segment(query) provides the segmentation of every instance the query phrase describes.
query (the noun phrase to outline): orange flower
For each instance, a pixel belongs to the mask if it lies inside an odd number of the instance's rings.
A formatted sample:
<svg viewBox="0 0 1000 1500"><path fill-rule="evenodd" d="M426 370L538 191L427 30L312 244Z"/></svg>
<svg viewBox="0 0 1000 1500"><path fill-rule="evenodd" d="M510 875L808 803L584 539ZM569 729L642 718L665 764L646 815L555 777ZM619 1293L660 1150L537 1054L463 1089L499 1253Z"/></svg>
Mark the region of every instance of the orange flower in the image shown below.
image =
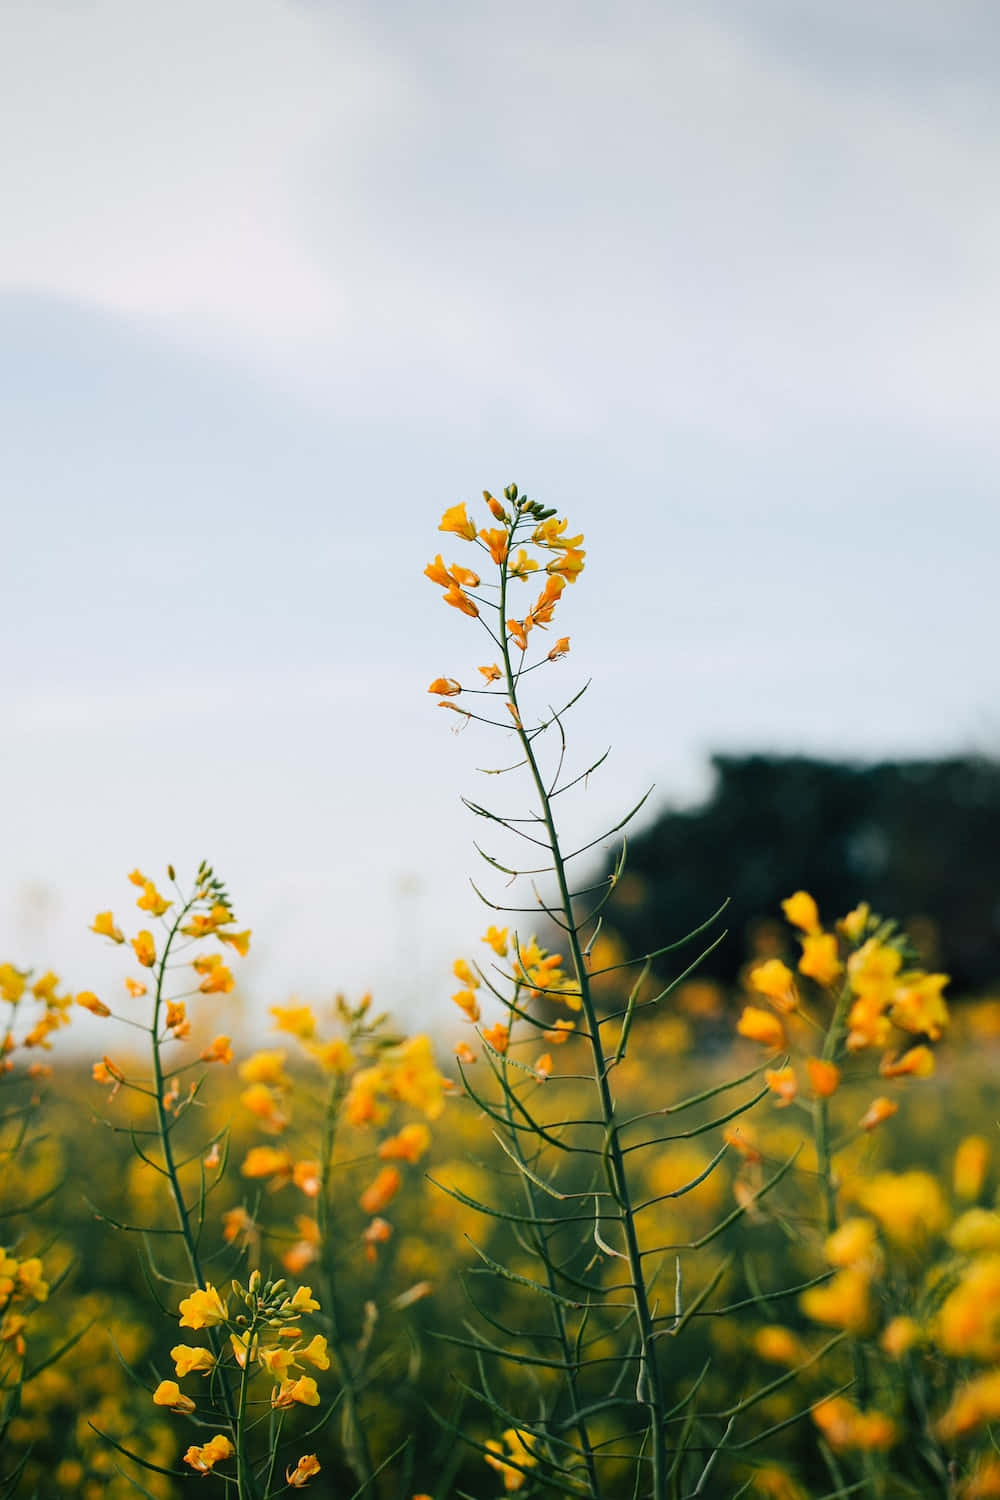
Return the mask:
<svg viewBox="0 0 1000 1500"><path fill-rule="evenodd" d="M879 1097L872 1101L859 1123L860 1128L870 1132L898 1111L898 1104L885 1097Z"/></svg>
<svg viewBox="0 0 1000 1500"><path fill-rule="evenodd" d="M805 935L802 940L803 950L798 966L800 972L825 987L833 985L844 970L839 958L836 937L831 933L817 932Z"/></svg>
<svg viewBox="0 0 1000 1500"><path fill-rule="evenodd" d="M232 973L217 953L196 958L191 966L203 977L199 986L200 992L208 994L220 993L227 994L233 990L235 983Z"/></svg>
<svg viewBox="0 0 1000 1500"><path fill-rule="evenodd" d="M585 552L574 548L570 548L565 551L560 559L555 560L547 565L547 571L551 574L562 575L568 582L573 583L584 567Z"/></svg>
<svg viewBox="0 0 1000 1500"><path fill-rule="evenodd" d="M505 529L481 529L478 534L480 539L488 549L492 559L497 566L501 566L508 556L508 536Z"/></svg>
<svg viewBox="0 0 1000 1500"><path fill-rule="evenodd" d="M201 1060L207 1062L216 1062L227 1063L231 1061L233 1056L231 1045L231 1039L223 1034L215 1037L211 1043L201 1052Z"/></svg>
<svg viewBox="0 0 1000 1500"><path fill-rule="evenodd" d="M521 651L527 651L527 636L526 632L530 625L529 621L521 622L515 619L507 619L506 624L507 633Z"/></svg>
<svg viewBox="0 0 1000 1500"><path fill-rule="evenodd" d="M136 904L140 909L148 911L154 916L162 916L172 904L161 896L153 882L145 881L143 888L143 895L139 897Z"/></svg>
<svg viewBox="0 0 1000 1500"><path fill-rule="evenodd" d="M414 1164L426 1153L430 1144L430 1132L425 1124L418 1122L405 1125L396 1135L388 1138L379 1145L378 1156L385 1160L404 1160Z"/></svg>
<svg viewBox="0 0 1000 1500"><path fill-rule="evenodd" d="M309 1479L321 1471L321 1467L315 1454L302 1456L294 1469L286 1469L286 1481L290 1487L297 1488L303 1487Z"/></svg>
<svg viewBox="0 0 1000 1500"><path fill-rule="evenodd" d="M500 679L502 675L501 670L498 665L494 663L489 665L479 666L478 670L483 676L487 684Z"/></svg>
<svg viewBox="0 0 1000 1500"><path fill-rule="evenodd" d="M764 1075L765 1081L769 1089L777 1095L779 1107L786 1107L792 1103L798 1094L798 1084L794 1068L790 1065L779 1069L766 1069Z"/></svg>
<svg viewBox="0 0 1000 1500"><path fill-rule="evenodd" d="M393 1232L391 1224L382 1217L374 1217L361 1235L365 1246L365 1257L368 1262L374 1264L377 1258L377 1246L387 1242L391 1237Z"/></svg>
<svg viewBox="0 0 1000 1500"><path fill-rule="evenodd" d="M293 1182L306 1196L317 1197L321 1188L320 1165L318 1161L310 1160L300 1160L294 1164L292 1175Z"/></svg>
<svg viewBox="0 0 1000 1500"><path fill-rule="evenodd" d="M821 1098L830 1097L836 1090L839 1085L841 1076L840 1069L833 1063L823 1059L811 1057L806 1060L806 1065L811 1087L814 1094Z"/></svg>
<svg viewBox="0 0 1000 1500"><path fill-rule="evenodd" d="M184 1002L168 1001L165 1022L166 1029L174 1033L175 1039L184 1040L190 1033L190 1024L186 1016L186 1008Z"/></svg>
<svg viewBox="0 0 1000 1500"><path fill-rule="evenodd" d="M156 953L154 940L151 933L147 930L141 930L131 942L139 963L145 967L152 968L156 961Z"/></svg>
<svg viewBox="0 0 1000 1500"><path fill-rule="evenodd" d="M470 541L475 539L476 531L474 523L469 520L466 510L466 502L447 508L438 527L439 531L455 533Z"/></svg>
<svg viewBox="0 0 1000 1500"><path fill-rule="evenodd" d="M745 1006L737 1024L738 1034L776 1050L784 1047L786 1041L784 1028L780 1020L769 1012L753 1006Z"/></svg>
<svg viewBox="0 0 1000 1500"><path fill-rule="evenodd" d="M474 991L470 989L464 989L455 993L452 997L453 1001L463 1012L469 1021L474 1023L480 1019L480 1009Z"/></svg>
<svg viewBox="0 0 1000 1500"><path fill-rule="evenodd" d="M576 1022L564 1019L557 1019L551 1029L546 1029L543 1033L544 1039L552 1045L562 1045L569 1040L576 1027Z"/></svg>
<svg viewBox="0 0 1000 1500"><path fill-rule="evenodd" d="M567 635L558 639L553 647L548 654L548 660L554 661L568 654L570 649L570 639Z"/></svg>
<svg viewBox="0 0 1000 1500"><path fill-rule="evenodd" d="M464 1041L460 1041L455 1044L454 1053L459 1062L467 1066L477 1061L476 1054L468 1044Z"/></svg>
<svg viewBox="0 0 1000 1500"><path fill-rule="evenodd" d="M373 1181L360 1196L359 1203L363 1211L370 1216L376 1215L390 1203L402 1185L402 1176L397 1168L389 1166L380 1169Z"/></svg>
<svg viewBox="0 0 1000 1500"><path fill-rule="evenodd" d="M536 1075L540 1081L545 1081L550 1077L553 1070L553 1061L550 1053L543 1053L536 1061L534 1067Z"/></svg>
<svg viewBox="0 0 1000 1500"><path fill-rule="evenodd" d="M176 1381L165 1380L160 1382L152 1397L154 1404L166 1407L178 1413L187 1414L195 1411L196 1406L195 1402L181 1392L179 1386Z"/></svg>
<svg viewBox="0 0 1000 1500"><path fill-rule="evenodd" d="M430 684L427 690L430 693L442 696L454 696L460 694L462 690L460 683L455 678L439 677Z"/></svg>
<svg viewBox="0 0 1000 1500"><path fill-rule="evenodd" d="M442 597L445 602L471 617L478 617L479 613L478 607L459 586L452 584L445 592Z"/></svg>
<svg viewBox="0 0 1000 1500"><path fill-rule="evenodd" d="M76 1004L86 1009L96 1016L106 1017L111 1014L110 1008L94 994L88 991L84 991L77 994L76 999Z"/></svg>
<svg viewBox="0 0 1000 1500"><path fill-rule="evenodd" d="M483 498L495 519L502 522L507 521L507 515L501 503L489 492L484 490L483 493Z"/></svg>
<svg viewBox="0 0 1000 1500"><path fill-rule="evenodd" d="M124 984L129 995L133 998L139 998L143 996L147 993L147 986L145 983L126 977Z"/></svg>
<svg viewBox="0 0 1000 1500"><path fill-rule="evenodd" d="M494 1026L484 1029L482 1033L483 1040L496 1052L502 1054L507 1051L509 1040L509 1030L507 1026L498 1022Z"/></svg>
<svg viewBox="0 0 1000 1500"><path fill-rule="evenodd" d="M249 950L251 934L250 929L240 932L228 933L219 930L216 934L220 942L229 945L242 957L246 957Z"/></svg>
<svg viewBox="0 0 1000 1500"><path fill-rule="evenodd" d="M933 1074L935 1066L934 1055L926 1045L919 1045L910 1049L898 1058L888 1054L881 1060L879 1071L882 1076L888 1078L903 1076L927 1077Z"/></svg>

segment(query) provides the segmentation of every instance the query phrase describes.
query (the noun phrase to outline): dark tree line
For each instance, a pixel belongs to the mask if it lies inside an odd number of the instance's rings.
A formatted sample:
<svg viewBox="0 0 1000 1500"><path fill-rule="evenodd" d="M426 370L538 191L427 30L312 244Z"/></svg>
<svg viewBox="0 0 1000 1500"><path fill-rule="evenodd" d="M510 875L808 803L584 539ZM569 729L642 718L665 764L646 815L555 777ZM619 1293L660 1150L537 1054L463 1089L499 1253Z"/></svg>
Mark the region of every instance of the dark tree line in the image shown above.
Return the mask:
<svg viewBox="0 0 1000 1500"><path fill-rule="evenodd" d="M609 905L608 918L633 953L652 949L700 924L728 896L731 903L723 919L729 935L703 965L702 972L730 982L747 957L755 926L762 918L780 917L780 901L800 887L813 893L827 922L866 899L878 913L895 916L911 928L927 961L953 975L953 993L982 989L1000 977L1000 762L971 758L858 765L796 757L716 755L712 761L716 779L710 799L692 810L666 810L651 827L629 840L628 874L619 895Z"/></svg>

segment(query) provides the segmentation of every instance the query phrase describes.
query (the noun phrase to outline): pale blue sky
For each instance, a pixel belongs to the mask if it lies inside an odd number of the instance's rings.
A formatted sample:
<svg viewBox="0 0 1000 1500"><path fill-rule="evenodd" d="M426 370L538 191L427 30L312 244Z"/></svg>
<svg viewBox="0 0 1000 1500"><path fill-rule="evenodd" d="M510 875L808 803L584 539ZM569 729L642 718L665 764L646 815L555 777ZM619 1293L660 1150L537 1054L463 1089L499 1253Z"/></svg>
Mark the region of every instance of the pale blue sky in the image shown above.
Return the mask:
<svg viewBox="0 0 1000 1500"><path fill-rule="evenodd" d="M128 907L127 869L213 858L259 936L249 973L258 999L373 984L384 1003L446 1011L449 962L485 925L466 885L474 829L457 801L496 754L473 731L453 738L425 685L482 659L471 631L422 576L444 507L515 479L588 534L588 569L561 609L574 654L558 668L567 687L595 678L575 728L581 755L615 741L612 767L590 787L579 825L591 829L655 780L660 802L697 793L711 749L769 748L867 756L997 748L997 330L1000 307L1000 32L990 3L682 3L344 4L282 0L7 0L1 25L0 374L5 461L0 950L65 968L78 988L106 983L105 956L82 933L98 906Z"/></svg>

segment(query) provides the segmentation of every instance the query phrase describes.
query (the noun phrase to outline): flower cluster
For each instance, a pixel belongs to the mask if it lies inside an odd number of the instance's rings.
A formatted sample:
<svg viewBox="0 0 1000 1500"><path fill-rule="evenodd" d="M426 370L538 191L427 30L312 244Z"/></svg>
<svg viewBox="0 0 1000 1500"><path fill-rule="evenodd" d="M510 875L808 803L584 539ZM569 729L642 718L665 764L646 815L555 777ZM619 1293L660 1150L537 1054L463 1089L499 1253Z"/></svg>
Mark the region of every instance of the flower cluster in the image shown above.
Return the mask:
<svg viewBox="0 0 1000 1500"><path fill-rule="evenodd" d="M566 584L574 582L584 567L583 534L567 536L568 520L557 520L555 511L519 495L516 484L504 490L505 505L486 491L482 497L497 526L480 526L469 517L465 502L450 508L443 515L438 530L458 536L484 553L499 575L496 583L484 584L479 571L456 563L446 566L440 553L424 570L427 577L443 589L444 602L473 618L479 618L503 656L504 668L494 661L478 667L485 686L467 689L454 676L437 677L427 689L441 698L443 707L457 708L447 700L464 692L490 692L492 683L503 681L509 692L512 674L521 671L531 632L550 626ZM523 612L514 608L510 596L510 585L530 581L534 575L545 579L537 598ZM551 662L569 653L569 637L559 637L545 655ZM511 666L511 646L521 655L518 667ZM495 624L482 614L483 609L497 613ZM508 708L517 723L515 706L508 701Z"/></svg>
<svg viewBox="0 0 1000 1500"><path fill-rule="evenodd" d="M767 1000L770 1010L758 1004L745 1005L737 1023L737 1033L776 1052L788 1050L791 1040L807 1041L810 1024L826 1034L822 1056L804 1054L799 1068L790 1062L766 1072L765 1078L780 1105L789 1105L800 1096L804 1074L812 1100L828 1098L840 1088L844 1063L856 1055L881 1050L878 1072L882 1079L924 1078L934 1071L934 1057L928 1043L939 1040L949 1019L942 992L949 976L906 967L907 943L892 924L872 915L866 903L859 906L828 931L821 925L817 905L809 893L800 890L782 904L785 916L797 932L801 950L796 972L777 957L753 965L747 980L755 999ZM857 1123L867 1132L895 1113L899 1105L882 1094L871 1101ZM800 979L804 978L832 1004L828 1026L810 1003Z"/></svg>
<svg viewBox="0 0 1000 1500"><path fill-rule="evenodd" d="M181 1343L170 1349L177 1379L161 1381L152 1395L154 1404L186 1416L198 1413L198 1401L182 1390L178 1382L191 1374L207 1377L221 1367L238 1373L244 1381L262 1375L271 1381L270 1406L276 1410L296 1405L319 1406L320 1397L315 1378L301 1372L304 1365L322 1371L331 1366L325 1337L317 1334L305 1343L299 1325L301 1318L320 1309L308 1285L288 1296L284 1280L264 1281L259 1271L253 1271L246 1289L235 1279L231 1286L236 1310L230 1311L229 1299L210 1283L180 1301L179 1327L195 1330L226 1329L229 1345L193 1346ZM225 1434L219 1434L203 1445L188 1448L184 1461L203 1474L236 1454L233 1443ZM313 1454L299 1461L296 1488L319 1469Z"/></svg>
<svg viewBox="0 0 1000 1500"><path fill-rule="evenodd" d="M15 1066L12 1055L17 1048L51 1050L51 1034L69 1023L72 993L60 992L60 979L55 973L48 971L33 980L31 970L20 970L12 963L0 963L0 999L7 1008L4 1018L0 1023L0 1072L11 1072ZM27 1070L29 1076L45 1076L49 1070L45 1064L36 1061L29 1064ZM78 998L79 1003L86 1005L88 997L84 992Z"/></svg>

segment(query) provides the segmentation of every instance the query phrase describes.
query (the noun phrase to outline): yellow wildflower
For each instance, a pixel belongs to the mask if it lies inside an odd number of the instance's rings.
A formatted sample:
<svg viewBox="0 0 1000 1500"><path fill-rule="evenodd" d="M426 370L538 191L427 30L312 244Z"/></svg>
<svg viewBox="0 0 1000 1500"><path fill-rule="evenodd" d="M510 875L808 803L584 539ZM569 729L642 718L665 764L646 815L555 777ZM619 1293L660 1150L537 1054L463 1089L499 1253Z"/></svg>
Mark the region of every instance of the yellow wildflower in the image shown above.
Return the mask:
<svg viewBox="0 0 1000 1500"><path fill-rule="evenodd" d="M321 1187L321 1170L319 1161L309 1159L304 1159L295 1162L292 1172L292 1181L307 1197L317 1197Z"/></svg>
<svg viewBox="0 0 1000 1500"><path fill-rule="evenodd" d="M300 1286L291 1298L281 1305L295 1313L311 1313L320 1310L320 1303L312 1295L311 1286Z"/></svg>
<svg viewBox="0 0 1000 1500"><path fill-rule="evenodd" d="M757 1007L745 1006L736 1026L738 1034L775 1050L783 1048L786 1042L785 1031L780 1019Z"/></svg>
<svg viewBox="0 0 1000 1500"><path fill-rule="evenodd" d="M463 613L474 618L478 617L479 609L475 602L465 593L463 589L453 584L442 595L443 601L449 605L458 609Z"/></svg>
<svg viewBox="0 0 1000 1500"><path fill-rule="evenodd" d="M920 1336L920 1328L915 1319L902 1315L891 1319L884 1329L880 1339L881 1348L893 1359L901 1359L918 1340Z"/></svg>
<svg viewBox="0 0 1000 1500"><path fill-rule="evenodd" d="M165 1407L179 1413L190 1413L195 1411L196 1403L180 1391L179 1387L176 1381L165 1380L160 1382L152 1397L154 1404Z"/></svg>
<svg viewBox="0 0 1000 1500"><path fill-rule="evenodd" d="M460 694L462 690L461 685L456 679L447 677L440 677L433 680L426 691L441 696L454 696Z"/></svg>
<svg viewBox="0 0 1000 1500"><path fill-rule="evenodd" d="M974 1255L989 1251L1000 1251L1000 1214L980 1207L973 1207L968 1209L955 1220L948 1233L948 1242L961 1254Z"/></svg>
<svg viewBox="0 0 1000 1500"><path fill-rule="evenodd" d="M996 1421L1000 1414L1000 1368L972 1379L960 1390L938 1422L936 1430L939 1437L949 1442L989 1423Z"/></svg>
<svg viewBox="0 0 1000 1500"><path fill-rule="evenodd" d="M768 1362L786 1366L790 1368L802 1363L807 1357L807 1351L800 1338L788 1328L780 1325L766 1325L755 1332L753 1340L754 1351L761 1358Z"/></svg>
<svg viewBox="0 0 1000 1500"><path fill-rule="evenodd" d="M873 1100L859 1122L859 1127L869 1132L874 1129L897 1112L899 1107L897 1103L881 1095Z"/></svg>
<svg viewBox="0 0 1000 1500"><path fill-rule="evenodd" d="M483 1029L482 1034L483 1040L496 1052L502 1054L506 1052L509 1042L509 1027L499 1022L491 1027Z"/></svg>
<svg viewBox="0 0 1000 1500"><path fill-rule="evenodd" d="M481 673L487 683L491 683L500 679L502 675L500 667L496 663L492 664L479 666L477 670Z"/></svg>
<svg viewBox="0 0 1000 1500"><path fill-rule="evenodd" d="M861 1206L878 1220L886 1236L899 1248L918 1247L927 1237L943 1230L948 1221L948 1210L940 1184L931 1174L916 1170L899 1173L882 1172L860 1182L854 1189L853 1195Z"/></svg>
<svg viewBox="0 0 1000 1500"><path fill-rule="evenodd" d="M218 1035L213 1040L201 1053L201 1060L207 1062L216 1062L227 1063L231 1061L233 1056L230 1037L224 1035Z"/></svg>
<svg viewBox="0 0 1000 1500"><path fill-rule="evenodd" d="M495 925L490 925L481 940L488 945L500 957L506 956L508 949L508 928L500 928Z"/></svg>
<svg viewBox="0 0 1000 1500"><path fill-rule="evenodd" d="M932 1041L939 1039L949 1020L947 1006L941 992L950 979L946 974L927 974L915 971L901 975L893 994L890 1015L893 1023L902 1029L917 1034L925 1033Z"/></svg>
<svg viewBox="0 0 1000 1500"><path fill-rule="evenodd" d="M453 968L453 974L465 987L474 989L479 987L481 981L465 958L459 958L454 961Z"/></svg>
<svg viewBox="0 0 1000 1500"><path fill-rule="evenodd" d="M321 1466L315 1454L301 1456L294 1469L286 1469L286 1483L293 1488L303 1488L308 1480L321 1471Z"/></svg>
<svg viewBox="0 0 1000 1500"><path fill-rule="evenodd" d="M877 1227L873 1220L854 1217L846 1220L827 1237L824 1246L825 1257L832 1266L842 1268L862 1263L873 1266L877 1258Z"/></svg>
<svg viewBox="0 0 1000 1500"><path fill-rule="evenodd" d="M455 1044L454 1050L454 1054L458 1061L467 1066L477 1061L476 1054L470 1046L464 1041L460 1041Z"/></svg>
<svg viewBox="0 0 1000 1500"><path fill-rule="evenodd" d="M799 972L825 987L832 986L844 970L838 955L837 941L834 935L822 931L802 937L803 951L798 964Z"/></svg>
<svg viewBox="0 0 1000 1500"><path fill-rule="evenodd" d="M800 1294L800 1305L804 1314L813 1321L860 1335L868 1330L873 1319L868 1276L860 1269L850 1266L839 1271L826 1283L808 1288Z"/></svg>
<svg viewBox="0 0 1000 1500"><path fill-rule="evenodd" d="M474 523L469 520L466 510L466 503L464 502L446 509L438 526L439 531L455 533L470 541L475 539L476 531Z"/></svg>
<svg viewBox="0 0 1000 1500"><path fill-rule="evenodd" d="M107 937L117 944L124 944L124 935L114 922L112 911L98 912L90 929L98 935Z"/></svg>
<svg viewBox="0 0 1000 1500"><path fill-rule="evenodd" d="M76 1004L86 1009L96 1016L106 1017L111 1014L110 1008L90 991L84 991L77 994L76 999Z"/></svg>
<svg viewBox="0 0 1000 1500"><path fill-rule="evenodd" d="M161 896L153 882L145 881L143 887L143 893L138 899L136 903L140 910L148 911L151 915L159 917L165 913L172 904Z"/></svg>
<svg viewBox="0 0 1000 1500"><path fill-rule="evenodd" d="M926 1045L919 1045L910 1049L899 1057L888 1054L882 1058L879 1069L881 1076L889 1078L904 1076L927 1077L933 1074L935 1066L934 1055Z"/></svg>
<svg viewBox="0 0 1000 1500"><path fill-rule="evenodd" d="M547 654L550 661L555 661L566 656L570 650L570 639L567 635L559 638Z"/></svg>
<svg viewBox="0 0 1000 1500"><path fill-rule="evenodd" d="M850 942L855 944L859 942L868 924L871 913L868 903L862 902L836 924L838 929Z"/></svg>
<svg viewBox="0 0 1000 1500"><path fill-rule="evenodd" d="M184 1462L200 1473L205 1474L211 1471L217 1463L234 1456L235 1450L229 1438L221 1434L213 1437L202 1446L191 1445L184 1454Z"/></svg>
<svg viewBox="0 0 1000 1500"><path fill-rule="evenodd" d="M503 1434L503 1441L487 1440L485 1446L488 1451L484 1456L487 1463L502 1476L505 1490L509 1492L521 1490L527 1477L526 1471L536 1466L538 1461L533 1451L538 1441L533 1435L519 1429L509 1428Z"/></svg>
<svg viewBox="0 0 1000 1500"><path fill-rule="evenodd" d="M938 1311L935 1330L937 1341L944 1352L956 1357L978 1359L984 1362L1000 1361L1000 1253L986 1254L971 1262L958 1283L945 1299Z"/></svg>
<svg viewBox="0 0 1000 1500"><path fill-rule="evenodd" d="M274 1389L271 1399L272 1406L276 1408L287 1408L296 1403L312 1406L320 1405L320 1398L314 1377L303 1377L293 1380L287 1379Z"/></svg>
<svg viewBox="0 0 1000 1500"><path fill-rule="evenodd" d="M215 1358L209 1349L181 1344L173 1347L170 1352L170 1356L174 1360L177 1377L182 1378L186 1375L193 1372L208 1374L214 1369L216 1363Z"/></svg>
<svg viewBox="0 0 1000 1500"><path fill-rule="evenodd" d="M216 1289L211 1283L207 1283L205 1289L197 1289L179 1303L179 1308L182 1315L179 1321L179 1326L197 1329L216 1326L226 1321L228 1316L227 1304Z"/></svg>
<svg viewBox="0 0 1000 1500"><path fill-rule="evenodd" d="M275 1018L275 1029L295 1036L302 1040L310 1040L315 1036L316 1022L314 1014L308 1006L272 1006L268 1012Z"/></svg>
<svg viewBox="0 0 1000 1500"><path fill-rule="evenodd" d="M145 967L152 968L156 961L155 943L151 933L147 930L141 930L131 943L139 963Z"/></svg>
<svg viewBox="0 0 1000 1500"><path fill-rule="evenodd" d="M780 959L771 959L756 965L751 971L748 982L751 989L771 1000L778 1009L786 1013L791 1013L797 1008L799 1001L793 973Z"/></svg>
<svg viewBox="0 0 1000 1500"><path fill-rule="evenodd" d="M820 929L818 908L814 898L807 892L800 890L790 897L782 901L781 906L787 921L808 934L818 933Z"/></svg>
<svg viewBox="0 0 1000 1500"><path fill-rule="evenodd" d="M131 998L139 998L143 996L147 993L147 984L126 976L124 983L126 989Z"/></svg>
<svg viewBox="0 0 1000 1500"><path fill-rule="evenodd" d="M487 548L493 561L499 568L508 556L508 535L506 530L502 528L480 529L478 535L480 540Z"/></svg>
<svg viewBox="0 0 1000 1500"><path fill-rule="evenodd" d="M953 1183L956 1196L968 1200L977 1199L982 1191L990 1159L990 1144L983 1136L971 1135L961 1141L956 1151L953 1168Z"/></svg>
<svg viewBox="0 0 1000 1500"><path fill-rule="evenodd" d="M219 941L231 947L242 957L246 957L249 951L251 936L251 931L248 929L240 932L230 932L218 931L216 935Z"/></svg>
<svg viewBox="0 0 1000 1500"><path fill-rule="evenodd" d="M764 1075L765 1081L769 1089L776 1095L779 1107L786 1107L794 1101L798 1092L798 1083L794 1068L790 1065L779 1069L766 1069Z"/></svg>
<svg viewBox="0 0 1000 1500"><path fill-rule="evenodd" d="M199 956L193 962L192 966L198 974L203 976L198 988L202 993L211 994L221 993L228 994L233 990L235 982L232 973L218 954Z"/></svg>

